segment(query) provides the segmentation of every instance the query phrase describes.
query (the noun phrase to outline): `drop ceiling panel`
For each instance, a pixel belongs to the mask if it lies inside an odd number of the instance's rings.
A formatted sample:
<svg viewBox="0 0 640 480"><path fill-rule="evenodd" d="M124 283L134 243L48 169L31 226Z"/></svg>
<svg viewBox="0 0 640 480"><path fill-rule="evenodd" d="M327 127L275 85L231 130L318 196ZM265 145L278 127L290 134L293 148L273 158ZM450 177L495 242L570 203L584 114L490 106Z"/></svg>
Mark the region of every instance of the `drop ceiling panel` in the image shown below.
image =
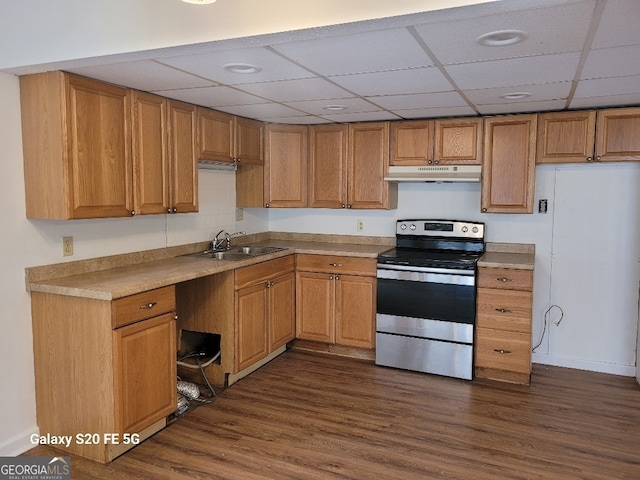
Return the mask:
<svg viewBox="0 0 640 480"><path fill-rule="evenodd" d="M341 98L339 99L317 100L290 102L284 104L313 115L322 115L331 114L332 112L324 108L329 105L341 105L346 108L340 113L357 113L375 111L381 110L379 107L361 98Z"/></svg>
<svg viewBox="0 0 640 480"><path fill-rule="evenodd" d="M505 99L500 97L503 95L520 92L528 93L532 94L525 101L538 101L548 99L559 99L566 100L571 90L572 82L558 82L556 83L551 83L535 85L521 85L515 86L494 88L466 90L464 92L469 101L476 105L490 105L497 104L514 103L514 100Z"/></svg>
<svg viewBox="0 0 640 480"><path fill-rule="evenodd" d="M175 69L158 63L152 60L143 61L67 69L71 72L111 83L145 91L200 87L214 85L214 82Z"/></svg>
<svg viewBox="0 0 640 480"><path fill-rule="evenodd" d="M246 84L237 87L244 91L274 101L285 101L289 102L306 100L325 99L332 99L353 97L352 94L337 86L321 78L306 78L308 79L288 80L273 82L269 82Z"/></svg>
<svg viewBox="0 0 640 480"><path fill-rule="evenodd" d="M284 59L265 48L256 47L243 49L220 51L204 54L163 58L162 63L173 66L182 70L228 85L233 85L269 81L304 78L313 77L312 73ZM229 72L222 67L231 63L243 63L255 65L263 69L259 72L254 74L239 74Z"/></svg>
<svg viewBox="0 0 640 480"><path fill-rule="evenodd" d="M219 110L241 116L264 121L265 118L276 117L289 117L304 116L305 113L283 105L275 103L266 103L262 104L229 106L224 106L217 108Z"/></svg>
<svg viewBox="0 0 640 480"><path fill-rule="evenodd" d="M549 101L529 102L515 102L507 104L484 105L477 107L481 114L485 115L502 114L515 113L532 112L545 111L560 110L564 108L566 102L563 100L547 100Z"/></svg>
<svg viewBox="0 0 640 480"><path fill-rule="evenodd" d="M640 75L640 44L634 45L594 50L589 53L581 75L581 79L605 78L608 77L625 76ZM638 4L640 7L640 0Z"/></svg>
<svg viewBox="0 0 640 480"><path fill-rule="evenodd" d="M367 33L283 44L274 46L273 48L295 61L322 75L326 76L383 71L432 66L433 63L425 52L406 29L402 28Z"/></svg>
<svg viewBox="0 0 640 480"><path fill-rule="evenodd" d="M435 66L415 69L340 76L331 77L332 81L342 86L346 89L360 96L395 95L404 94L450 91L454 88L443 74Z"/></svg>
<svg viewBox="0 0 640 480"><path fill-rule="evenodd" d="M402 118L387 111L378 111L376 112L348 113L344 114L335 114L323 115L322 117L333 122L344 123L374 121L397 120Z"/></svg>
<svg viewBox="0 0 640 480"><path fill-rule="evenodd" d="M372 97L368 97L369 100L389 110L402 110L418 108L457 107L468 106L465 100L456 92L444 92L425 94L401 95Z"/></svg>
<svg viewBox="0 0 640 480"><path fill-rule="evenodd" d="M575 91L574 98L580 98L599 97L611 95L640 94L640 76L628 76L624 77L619 77L602 79L598 79L581 81Z"/></svg>
<svg viewBox="0 0 640 480"><path fill-rule="evenodd" d="M395 110L394 112L403 118L408 119L433 118L464 116L472 116L477 115L476 111L467 105L466 107L439 107L419 108L415 108L403 110Z"/></svg>
<svg viewBox="0 0 640 480"><path fill-rule="evenodd" d="M574 80L580 57L580 53L568 53L564 54L535 56L455 65L444 67L459 87L464 90L514 86L534 83L539 84Z"/></svg>
<svg viewBox="0 0 640 480"><path fill-rule="evenodd" d="M575 109L590 108L607 107L637 105L640 103L639 101L640 95L636 93L637 94L609 95L598 97L588 97L573 99L570 105L570 108Z"/></svg>
<svg viewBox="0 0 640 480"><path fill-rule="evenodd" d="M592 17L595 1L588 1L579 3L539 9L535 8L535 2L529 2L534 8L524 8L520 11L509 11L492 15L452 22L421 25L417 26L416 31L443 65L522 56L541 55L551 53L580 52L583 48ZM513 45L494 47L479 45L475 39L486 33L507 29L522 30L529 35L525 41Z"/></svg>
<svg viewBox="0 0 640 480"><path fill-rule="evenodd" d="M265 99L225 86L216 86L212 87L208 87L178 90L161 90L153 92L166 97L198 105L209 107L216 107L236 105L245 105L265 103Z"/></svg>
<svg viewBox="0 0 640 480"><path fill-rule="evenodd" d="M601 20L598 27L592 46L592 48L602 48L636 44L640 44L640 2L637 0L609 0L605 5Z"/></svg>

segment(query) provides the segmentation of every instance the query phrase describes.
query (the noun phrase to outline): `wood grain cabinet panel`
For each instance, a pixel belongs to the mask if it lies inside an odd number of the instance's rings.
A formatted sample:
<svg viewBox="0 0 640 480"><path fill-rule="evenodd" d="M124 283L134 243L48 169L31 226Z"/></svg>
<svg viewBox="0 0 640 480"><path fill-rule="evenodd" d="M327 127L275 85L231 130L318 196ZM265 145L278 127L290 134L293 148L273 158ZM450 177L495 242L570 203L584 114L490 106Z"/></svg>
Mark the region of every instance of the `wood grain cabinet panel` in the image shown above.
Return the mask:
<svg viewBox="0 0 640 480"><path fill-rule="evenodd" d="M296 257L296 338L332 344L368 348L374 348L374 328L376 305L375 259L301 254Z"/></svg>
<svg viewBox="0 0 640 480"><path fill-rule="evenodd" d="M390 122L390 164L396 166L415 166L432 164L434 156L434 122L431 120L416 120L412 121L402 121Z"/></svg>
<svg viewBox="0 0 640 480"><path fill-rule="evenodd" d="M624 108L598 110L597 115L596 138L596 161L640 161L640 119L640 107Z"/></svg>
<svg viewBox="0 0 640 480"><path fill-rule="evenodd" d="M514 115L512 116L490 117L484 119L484 150L481 195L481 211L488 213L533 213L535 164L536 130L536 115Z"/></svg>
<svg viewBox="0 0 640 480"><path fill-rule="evenodd" d="M38 292L31 292L37 415L39 429L52 435L66 435L80 433L98 434L102 440L105 434L139 434L142 440L162 429L166 424L166 417L176 410L176 331L175 310L171 310L174 287L160 289L113 301L74 297ZM102 441L87 443L72 442L66 452L104 463L109 462L135 445L122 443L115 445ZM150 298L156 298L163 307L158 310L143 308L142 313L133 315L133 305L140 305L140 301L146 302Z"/></svg>
<svg viewBox="0 0 640 480"><path fill-rule="evenodd" d="M234 156L240 165L264 165L264 148L263 144L264 140L264 124L258 121L246 118L235 116L235 143L234 141L235 150Z"/></svg>
<svg viewBox="0 0 640 480"><path fill-rule="evenodd" d="M585 110L583 111L557 112L538 114L538 124L536 158L536 162L541 164L548 163L577 163L593 161L595 140L596 114L595 110Z"/></svg>
<svg viewBox="0 0 640 480"><path fill-rule="evenodd" d="M264 195L265 207L271 208L282 207L307 207L308 127L297 125L278 125L274 124L265 126L265 158L264 181Z"/></svg>
<svg viewBox="0 0 640 480"><path fill-rule="evenodd" d="M478 272L477 307L476 312L475 377L526 384L530 383L531 365L531 338L533 270L479 267Z"/></svg>
<svg viewBox="0 0 640 480"><path fill-rule="evenodd" d="M235 158L235 117L232 115L201 107L197 107L197 112L198 134L198 159L226 163L233 163Z"/></svg>
<svg viewBox="0 0 640 480"><path fill-rule="evenodd" d="M315 125L310 127L309 186L309 206L320 208L346 208L348 203L347 194L347 155L348 125Z"/></svg>
<svg viewBox="0 0 640 480"><path fill-rule="evenodd" d="M449 119L435 120L434 164L450 165L481 164L482 160L483 130L483 122L482 118L453 118Z"/></svg>

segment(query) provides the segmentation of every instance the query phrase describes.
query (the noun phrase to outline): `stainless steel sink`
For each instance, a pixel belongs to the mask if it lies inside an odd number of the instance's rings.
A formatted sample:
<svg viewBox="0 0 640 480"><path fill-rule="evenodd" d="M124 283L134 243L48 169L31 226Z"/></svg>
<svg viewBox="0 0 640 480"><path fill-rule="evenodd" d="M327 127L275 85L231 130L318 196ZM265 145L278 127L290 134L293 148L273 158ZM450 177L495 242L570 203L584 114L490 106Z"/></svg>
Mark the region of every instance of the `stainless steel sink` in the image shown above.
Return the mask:
<svg viewBox="0 0 640 480"><path fill-rule="evenodd" d="M212 251L210 250L189 255L201 258L207 258L221 260L231 260L229 261L239 260L283 251L288 249L281 247L255 246L241 246L239 247L233 247L228 250L222 250Z"/></svg>

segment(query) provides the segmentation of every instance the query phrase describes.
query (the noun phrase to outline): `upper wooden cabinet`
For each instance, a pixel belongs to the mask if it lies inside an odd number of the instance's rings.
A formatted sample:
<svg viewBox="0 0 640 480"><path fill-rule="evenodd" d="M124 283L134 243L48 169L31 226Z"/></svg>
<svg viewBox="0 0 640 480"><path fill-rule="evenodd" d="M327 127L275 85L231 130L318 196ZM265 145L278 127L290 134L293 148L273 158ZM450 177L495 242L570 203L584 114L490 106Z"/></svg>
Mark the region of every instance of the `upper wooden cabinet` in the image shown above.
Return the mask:
<svg viewBox="0 0 640 480"><path fill-rule="evenodd" d="M451 118L453 119L403 121L390 123L390 164L398 166L481 164L482 158L483 125L482 118Z"/></svg>
<svg viewBox="0 0 640 480"><path fill-rule="evenodd" d="M596 139L595 157L596 161L640 161L640 107L632 108L609 109L599 110L597 114Z"/></svg>
<svg viewBox="0 0 640 480"><path fill-rule="evenodd" d="M198 210L197 193L197 170L195 153L196 137L195 111L196 107L145 92L132 91L133 159L133 180L134 214L150 214L194 212Z"/></svg>
<svg viewBox="0 0 640 480"><path fill-rule="evenodd" d="M389 122L372 122L349 124L347 158L348 177L347 184L347 208L362 209L392 209L397 208L397 183L383 181L389 166Z"/></svg>
<svg viewBox="0 0 640 480"><path fill-rule="evenodd" d="M348 126L343 124L337 125L315 125L310 127L309 182L309 206L324 208L347 208L347 160Z"/></svg>
<svg viewBox="0 0 640 480"><path fill-rule="evenodd" d="M195 150L197 144L195 114L196 107L142 92L138 92L63 72L49 72L21 77L21 94L27 218L64 219L119 217L145 213L188 212L197 210L197 176Z"/></svg>
<svg viewBox="0 0 640 480"><path fill-rule="evenodd" d="M588 162L593 160L595 139L596 121L596 112L592 110L555 112L538 114L536 163L565 163Z"/></svg>
<svg viewBox="0 0 640 480"><path fill-rule="evenodd" d="M592 110L572 111L538 114L538 145L536 159L537 163L577 163L607 161L640 161L640 137L637 133L640 129L640 108L614 108L596 111Z"/></svg>
<svg viewBox="0 0 640 480"><path fill-rule="evenodd" d="M260 122L201 107L198 107L198 126L199 150L198 159L226 163L241 162L245 164L263 164L263 124Z"/></svg>
<svg viewBox="0 0 640 480"><path fill-rule="evenodd" d="M62 72L49 72L20 77L27 218L62 219L90 218L130 216L133 208L130 111L130 92L126 89Z"/></svg>
<svg viewBox="0 0 640 480"><path fill-rule="evenodd" d="M414 121L402 121L390 123L390 137L389 141L390 149L390 164L398 166L402 165L407 166L424 165L433 163L433 158L434 122L431 120L416 120Z"/></svg>
<svg viewBox="0 0 640 480"><path fill-rule="evenodd" d="M535 162L536 132L536 114L492 117L485 118L484 129L484 155L482 179L481 208L482 212L505 213L533 213Z"/></svg>
<svg viewBox="0 0 640 480"><path fill-rule="evenodd" d="M265 126L264 207L307 207L307 168L308 146L308 127L300 125L286 125L273 124Z"/></svg>
<svg viewBox="0 0 640 480"><path fill-rule="evenodd" d="M450 164L454 165L471 164L482 164L483 118L453 118L449 119L435 120L435 146L433 164Z"/></svg>

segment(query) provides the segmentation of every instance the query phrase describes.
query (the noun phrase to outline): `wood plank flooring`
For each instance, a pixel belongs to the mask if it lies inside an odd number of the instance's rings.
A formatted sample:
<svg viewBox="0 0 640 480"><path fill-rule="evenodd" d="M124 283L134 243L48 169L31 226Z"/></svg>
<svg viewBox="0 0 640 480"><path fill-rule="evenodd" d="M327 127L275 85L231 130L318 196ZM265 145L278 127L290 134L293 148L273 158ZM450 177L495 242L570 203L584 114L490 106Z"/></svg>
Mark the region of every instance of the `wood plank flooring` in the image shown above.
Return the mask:
<svg viewBox="0 0 640 480"><path fill-rule="evenodd" d="M180 417L175 423L106 466L72 456L72 479L248 479L475 479L640 479L640 388L635 379L534 364L533 379L529 387L482 381L467 381L378 367L369 362L295 350L286 353L221 393L213 404L200 406ZM24 455L49 455L60 454L49 447L36 447Z"/></svg>

